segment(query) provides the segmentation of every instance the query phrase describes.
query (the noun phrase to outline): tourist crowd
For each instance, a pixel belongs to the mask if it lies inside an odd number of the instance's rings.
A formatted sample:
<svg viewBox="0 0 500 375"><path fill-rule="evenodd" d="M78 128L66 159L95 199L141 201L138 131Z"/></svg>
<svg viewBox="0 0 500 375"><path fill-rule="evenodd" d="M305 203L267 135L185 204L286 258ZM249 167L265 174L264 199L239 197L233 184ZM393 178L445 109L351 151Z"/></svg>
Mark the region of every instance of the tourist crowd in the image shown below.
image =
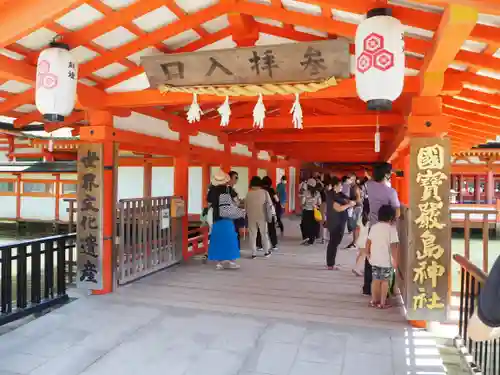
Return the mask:
<svg viewBox="0 0 500 375"><path fill-rule="evenodd" d="M398 234L396 228L396 221L400 213L400 205L396 191L389 184L392 172L390 163L383 163L374 167L372 176L367 175L361 180L354 174L340 178L334 176L323 178L317 176L306 179L299 185L299 194L302 211L300 226L303 246L309 246L328 241L326 252L326 266L328 270L340 270L337 261L337 253L346 232L352 234L352 240L345 249L358 248L358 253L352 271L355 275L364 277L363 294L372 296L370 306L384 309L390 306L386 298L393 284L398 252ZM286 176L282 178L275 191L271 178L267 176L263 178L255 176L250 179L249 190L245 199L239 199L234 187L240 177L233 171L228 174L221 171L212 178L207 197L208 206L204 211L204 216L209 217L211 224L211 235L208 253L208 260L215 261L217 269L235 269L240 267L235 261L240 257L240 235L242 227L248 229L250 248L254 259L261 253L263 257L268 257L278 249L278 239L277 228L284 234L284 228L281 218L287 199Z"/></svg>

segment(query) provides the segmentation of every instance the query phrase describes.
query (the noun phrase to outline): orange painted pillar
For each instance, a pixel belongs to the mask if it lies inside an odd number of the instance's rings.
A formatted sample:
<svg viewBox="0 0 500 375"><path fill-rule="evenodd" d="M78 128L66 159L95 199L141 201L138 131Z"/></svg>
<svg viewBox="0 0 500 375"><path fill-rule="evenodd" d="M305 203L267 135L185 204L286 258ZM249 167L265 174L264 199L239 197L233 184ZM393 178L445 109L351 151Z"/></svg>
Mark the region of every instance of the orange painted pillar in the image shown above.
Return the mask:
<svg viewBox="0 0 500 375"><path fill-rule="evenodd" d="M295 168L295 181L290 181L290 183L294 183L295 185L295 213L300 213L301 211L301 202L299 189L300 185L300 171L301 169L299 164Z"/></svg>
<svg viewBox="0 0 500 375"><path fill-rule="evenodd" d="M58 174L54 174L55 178L55 222L59 222L60 217L59 213L60 209L61 186L61 176L59 172Z"/></svg>
<svg viewBox="0 0 500 375"><path fill-rule="evenodd" d="M189 144L188 137L181 134L180 146L181 148L181 154L174 158L174 195L183 199L185 206L185 214L182 218L182 252L185 260L187 259L188 249L188 239L189 221L188 212L189 180Z"/></svg>
<svg viewBox="0 0 500 375"><path fill-rule="evenodd" d="M494 173L491 167L488 171L487 175L486 184L486 203L489 204L493 204L494 202L495 188L495 182Z"/></svg>
<svg viewBox="0 0 500 375"><path fill-rule="evenodd" d="M474 178L474 189L475 203L477 204L481 203L481 194L480 179L480 175L475 175Z"/></svg>
<svg viewBox="0 0 500 375"><path fill-rule="evenodd" d="M275 156L271 156L270 166L269 164L267 168L267 176L270 177L273 182L273 183L275 187L277 183L276 179L277 173L277 157Z"/></svg>
<svg viewBox="0 0 500 375"><path fill-rule="evenodd" d="M116 216L116 187L115 189L117 171L116 162L116 143L111 140L103 142L103 163L104 167L103 176L102 209L102 253L101 251L102 262L103 286L101 290L94 290L92 294L104 294L111 293L114 289L114 283L115 261L113 257L114 235ZM91 126L100 126L113 127L113 117L111 113L106 111L89 111L89 122Z"/></svg>
<svg viewBox="0 0 500 375"><path fill-rule="evenodd" d="M459 203L464 203L464 191L465 193L464 184L464 178L463 174L459 174L458 177L458 187L459 199Z"/></svg>
<svg viewBox="0 0 500 375"><path fill-rule="evenodd" d="M229 142L225 139L222 139L222 143L224 144L224 156L222 162L220 166L223 171L227 173L229 173L231 169L231 157L232 153L231 152L231 146Z"/></svg>
<svg viewBox="0 0 500 375"><path fill-rule="evenodd" d="M152 165L150 161L146 160L144 164L143 186L143 193L144 197L151 197L152 195Z"/></svg>
<svg viewBox="0 0 500 375"><path fill-rule="evenodd" d="M211 176L210 169L210 165L208 164L202 164L202 203L203 207L207 207L207 195L208 189L210 182Z"/></svg>
<svg viewBox="0 0 500 375"><path fill-rule="evenodd" d="M257 165L258 161L257 154L258 156L258 151L251 149L252 153L251 159L248 166L248 175L249 181L253 176L257 176L258 174L258 169Z"/></svg>
<svg viewBox="0 0 500 375"><path fill-rule="evenodd" d="M21 219L21 191L22 187L21 176L20 174L17 174L16 179L16 185L15 189L16 193L16 219L19 220Z"/></svg>

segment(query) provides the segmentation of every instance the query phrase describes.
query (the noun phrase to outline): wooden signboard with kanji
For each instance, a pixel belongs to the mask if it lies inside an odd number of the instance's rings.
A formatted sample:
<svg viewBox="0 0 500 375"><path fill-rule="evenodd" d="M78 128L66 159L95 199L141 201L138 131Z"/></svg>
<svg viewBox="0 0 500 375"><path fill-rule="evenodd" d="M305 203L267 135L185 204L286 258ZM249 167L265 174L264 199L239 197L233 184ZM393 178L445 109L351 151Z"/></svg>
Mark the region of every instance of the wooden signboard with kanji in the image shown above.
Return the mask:
<svg viewBox="0 0 500 375"><path fill-rule="evenodd" d="M77 201L77 248L78 252L77 263L77 287L90 290L97 290L102 289L103 282L102 267L102 260L103 238L102 234L103 202L103 144L87 143L79 145L78 150L77 168L78 174Z"/></svg>
<svg viewBox="0 0 500 375"><path fill-rule="evenodd" d="M448 138L412 138L410 142L410 199L408 247L406 277L406 306L409 320L419 320L445 322L447 318L449 295L449 276L451 264L449 198L450 154L450 143Z"/></svg>
<svg viewBox="0 0 500 375"><path fill-rule="evenodd" d="M255 84L321 81L332 77L341 78L348 78L350 74L350 63L349 42L344 39L338 39L305 43L296 43L268 46L208 51L178 54L170 54L141 57L141 64L145 70L151 86L156 87L166 85L183 87L194 86L216 85Z"/></svg>

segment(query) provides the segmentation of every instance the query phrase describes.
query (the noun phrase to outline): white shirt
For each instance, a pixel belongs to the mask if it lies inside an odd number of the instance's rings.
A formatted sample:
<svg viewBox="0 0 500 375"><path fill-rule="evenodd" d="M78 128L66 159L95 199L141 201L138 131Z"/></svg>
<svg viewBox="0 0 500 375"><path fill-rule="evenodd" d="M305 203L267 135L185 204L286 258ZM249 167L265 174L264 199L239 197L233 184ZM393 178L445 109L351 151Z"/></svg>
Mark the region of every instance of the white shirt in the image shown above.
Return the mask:
<svg viewBox="0 0 500 375"><path fill-rule="evenodd" d="M356 244L360 249L365 249L366 247L366 243L368 238L369 230L369 222L365 225L363 225L362 215L361 215L358 220L358 224L359 232L358 238Z"/></svg>
<svg viewBox="0 0 500 375"><path fill-rule="evenodd" d="M392 267L392 256L391 245L399 243L399 240L397 230L395 226L385 222L380 222L371 226L368 238L371 242L370 257L370 263L372 266L383 267Z"/></svg>

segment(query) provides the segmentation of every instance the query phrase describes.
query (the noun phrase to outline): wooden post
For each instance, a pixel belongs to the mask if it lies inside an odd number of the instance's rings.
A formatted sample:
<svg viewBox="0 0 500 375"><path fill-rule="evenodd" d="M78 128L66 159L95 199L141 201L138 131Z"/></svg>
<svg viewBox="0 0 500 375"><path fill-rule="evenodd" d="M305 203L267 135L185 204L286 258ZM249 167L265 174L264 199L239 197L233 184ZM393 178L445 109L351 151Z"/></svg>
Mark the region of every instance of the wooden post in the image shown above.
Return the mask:
<svg viewBox="0 0 500 375"><path fill-rule="evenodd" d="M78 210L77 219L77 242L79 251L77 265L77 279L79 287L91 290L93 294L104 294L112 292L116 284L114 277L116 269L116 262L114 256L115 230L116 224L116 206L117 144L110 139L105 139L100 143L90 142L79 145L77 165L78 173L78 201L76 206ZM113 117L111 113L106 111L89 111L90 126L97 127L113 127Z"/></svg>
<svg viewBox="0 0 500 375"><path fill-rule="evenodd" d="M474 190L475 202L476 204L480 204L481 202L481 196L480 179L480 175L475 175L474 180Z"/></svg>
<svg viewBox="0 0 500 375"><path fill-rule="evenodd" d="M188 239L189 219L188 214L189 178L189 143L188 136L184 134L180 134L181 138L180 140L182 152L180 156L174 159L174 195L183 199L185 206L185 213L182 219L182 251L184 260L188 258Z"/></svg>
<svg viewBox="0 0 500 375"><path fill-rule="evenodd" d="M60 219L60 215L59 213L60 209L60 205L61 189L61 182L60 184L61 177L60 173L56 173L58 174L54 174L55 178L55 213L54 218L55 216L55 222L58 223Z"/></svg>
<svg viewBox="0 0 500 375"><path fill-rule="evenodd" d="M403 220L407 220L408 237L402 245L409 247L401 257L405 262L398 267L405 273L404 298L408 319L414 327L425 327L427 321L443 322L447 320L448 292L450 285L449 273L451 265L450 242L451 233L449 211L449 182L451 166L450 141L446 135L450 127L448 118L441 115L442 101L437 97L417 97L412 100L411 114L407 121L409 145L404 167L406 184L405 197L401 200L408 203L409 213Z"/></svg>
<svg viewBox="0 0 500 375"><path fill-rule="evenodd" d="M489 204L493 204L494 202L495 188L495 181L494 174L492 166L490 167L489 167L486 179L486 203Z"/></svg>
<svg viewBox="0 0 500 375"><path fill-rule="evenodd" d="M463 204L464 202L464 175L460 173L458 177L458 182L459 186L458 190L459 194L459 203Z"/></svg>
<svg viewBox="0 0 500 375"><path fill-rule="evenodd" d="M144 197L151 197L152 195L152 163L148 160L146 159L144 163L143 187L143 193Z"/></svg>
<svg viewBox="0 0 500 375"><path fill-rule="evenodd" d="M300 165L297 165L295 169L295 181L291 181L290 183L294 183L295 185L295 213L299 213L302 211L301 208L300 190L301 176L301 170Z"/></svg>
<svg viewBox="0 0 500 375"><path fill-rule="evenodd" d="M16 219L18 222L21 218L21 191L22 187L21 174L17 174L16 177L16 188L15 186L16 192Z"/></svg>
<svg viewBox="0 0 500 375"><path fill-rule="evenodd" d="M496 202L496 218L495 229L495 233L497 238L500 238L500 199L497 199Z"/></svg>

